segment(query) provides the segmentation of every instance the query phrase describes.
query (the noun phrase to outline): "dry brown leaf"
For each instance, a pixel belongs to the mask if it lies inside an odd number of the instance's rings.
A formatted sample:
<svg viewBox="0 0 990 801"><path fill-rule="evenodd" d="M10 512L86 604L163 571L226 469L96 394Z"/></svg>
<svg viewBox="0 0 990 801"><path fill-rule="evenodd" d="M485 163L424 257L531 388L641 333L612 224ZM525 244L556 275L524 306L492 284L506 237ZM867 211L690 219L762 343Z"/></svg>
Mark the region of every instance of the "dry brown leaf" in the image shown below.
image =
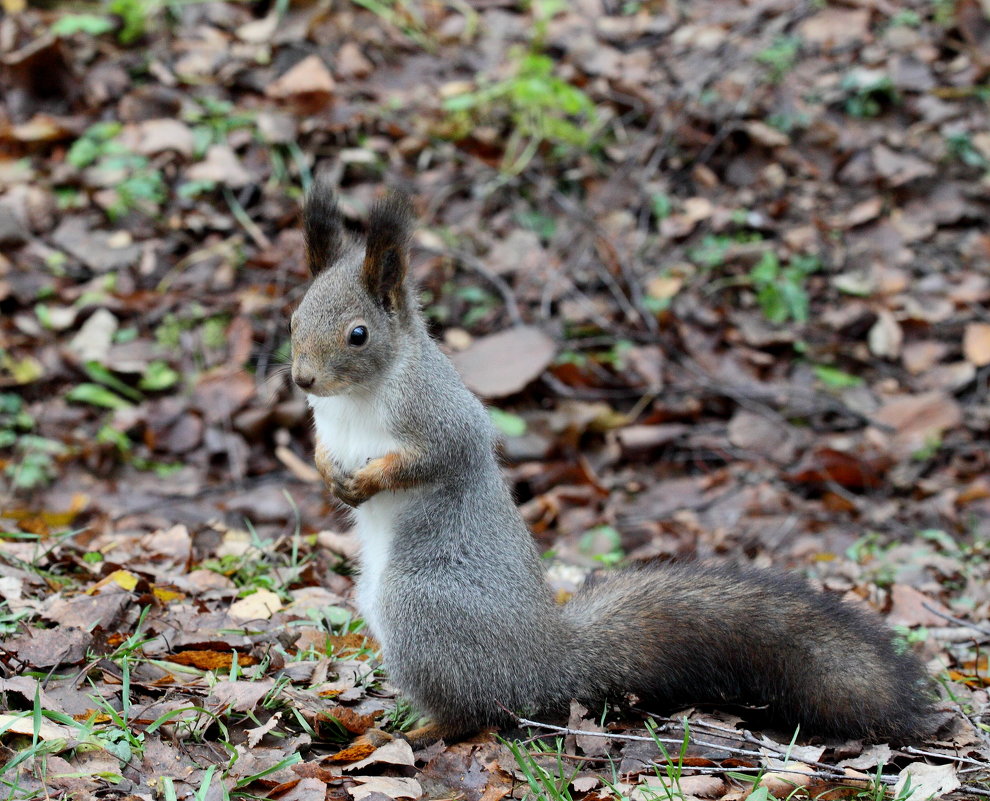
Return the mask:
<svg viewBox="0 0 990 801"><path fill-rule="evenodd" d="M31 737L35 735L35 725L31 714L15 715L0 713L0 730L13 732ZM74 742L73 730L68 727L45 720L42 720L37 728L38 739L50 742L64 739L68 748L70 742Z"/></svg>
<svg viewBox="0 0 990 801"><path fill-rule="evenodd" d="M889 310L883 309L878 312L877 319L868 332L868 342L870 350L873 354L882 358L895 359L899 357L903 340L903 330Z"/></svg>
<svg viewBox="0 0 990 801"><path fill-rule="evenodd" d="M67 626L61 626L51 629L30 629L24 634L14 639L4 642L3 648L23 664L41 668L45 668L63 664L74 664L80 662L86 657L87 649L93 640L92 635L78 628Z"/></svg>
<svg viewBox="0 0 990 801"><path fill-rule="evenodd" d="M361 714L348 707L336 706L321 714L320 717L334 720L338 723L347 731L355 735L362 735L375 725L376 718L382 713L378 712Z"/></svg>
<svg viewBox="0 0 990 801"><path fill-rule="evenodd" d="M342 770L347 771L359 770L372 764L383 764L412 766L416 763L409 741L396 737L377 748L369 755L360 761L344 766Z"/></svg>
<svg viewBox="0 0 990 801"><path fill-rule="evenodd" d="M921 177L929 177L935 175L935 168L931 163L911 154L897 152L882 144L874 147L873 152L874 164L879 174L885 178L891 186L901 186Z"/></svg>
<svg viewBox="0 0 990 801"><path fill-rule="evenodd" d="M246 186L252 182L252 176L243 166L235 153L229 146L221 144L210 145L204 159L190 166L184 174L188 181L204 181L237 189Z"/></svg>
<svg viewBox="0 0 990 801"><path fill-rule="evenodd" d="M962 411L958 403L945 393L934 391L918 395L904 396L888 401L873 416L874 422L892 428L894 433L888 444L892 454L899 457L908 456L931 444L934 438L940 437L943 431L959 424L962 419ZM874 438L881 443L885 443L887 435Z"/></svg>
<svg viewBox="0 0 990 801"><path fill-rule="evenodd" d="M324 762L337 763L352 763L369 764L365 760L381 748L396 741L393 737L373 728L359 737L347 747L325 758Z"/></svg>
<svg viewBox="0 0 990 801"><path fill-rule="evenodd" d="M336 87L334 79L321 58L314 54L303 59L287 71L277 80L266 88L266 94L270 97L278 99L285 99L301 95L324 95L328 96L333 93Z"/></svg>
<svg viewBox="0 0 990 801"><path fill-rule="evenodd" d="M237 680L221 680L214 685L210 692L209 700L223 709L238 712L247 712L253 710L261 700L271 691L275 683L273 679L263 679L255 681ZM238 658L238 665L247 664L239 653ZM231 654L221 654L230 661ZM187 653L217 653L215 652L183 652ZM169 658L169 661L177 662L177 659ZM178 662L183 665L187 662Z"/></svg>
<svg viewBox="0 0 990 801"><path fill-rule="evenodd" d="M874 488L880 486L884 475L891 465L889 459L875 455L863 456L830 448L818 448L805 456L797 466L785 476L788 480L800 483L825 484L833 482L850 489Z"/></svg>
<svg viewBox="0 0 990 801"><path fill-rule="evenodd" d="M990 364L990 324L984 323L971 323L966 326L963 341L963 354L970 363L977 367L982 367Z"/></svg>
<svg viewBox="0 0 990 801"><path fill-rule="evenodd" d="M868 41L870 37L870 10L866 8L858 9L848 9L836 7L828 7L805 19L798 27L798 34L808 43L830 48L835 48L859 42Z"/></svg>
<svg viewBox="0 0 990 801"><path fill-rule="evenodd" d="M135 151L148 156L153 156L168 151L175 151L185 158L191 158L195 151L195 138L192 130L186 123L176 119L155 119L142 122L139 127L140 140Z"/></svg>
<svg viewBox="0 0 990 801"><path fill-rule="evenodd" d="M163 656L166 661L197 668L203 670L229 670L233 663L233 652L225 652L202 650L188 650L177 653ZM257 660L253 656L237 653L238 665L249 665L256 664Z"/></svg>
<svg viewBox="0 0 990 801"><path fill-rule="evenodd" d="M539 329L531 326L520 326L476 340L468 349L451 357L466 385L480 396L487 398L500 398L519 392L541 375L551 363L556 353L556 343Z"/></svg>
<svg viewBox="0 0 990 801"><path fill-rule="evenodd" d="M936 600L932 599L910 586L896 582L891 589L891 609L887 617L889 625L920 626L926 626L945 625L945 618L927 609L926 605L940 611L945 615L950 614L950 610Z"/></svg>

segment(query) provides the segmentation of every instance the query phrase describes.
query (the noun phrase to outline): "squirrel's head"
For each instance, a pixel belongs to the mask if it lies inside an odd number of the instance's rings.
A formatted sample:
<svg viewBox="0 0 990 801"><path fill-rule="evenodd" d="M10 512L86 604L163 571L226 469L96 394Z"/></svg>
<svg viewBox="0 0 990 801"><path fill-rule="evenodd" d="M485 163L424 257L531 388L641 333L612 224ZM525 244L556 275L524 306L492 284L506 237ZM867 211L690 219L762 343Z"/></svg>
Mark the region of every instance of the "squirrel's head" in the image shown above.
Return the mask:
<svg viewBox="0 0 990 801"><path fill-rule="evenodd" d="M383 374L399 351L416 314L411 289L407 281L409 240L412 216L409 200L403 195L394 192L371 207L364 250L348 240L332 190L326 183L317 182L307 197L304 213L307 259L314 280L291 319L292 375L294 382L308 394L327 397L360 388L370 389Z"/></svg>

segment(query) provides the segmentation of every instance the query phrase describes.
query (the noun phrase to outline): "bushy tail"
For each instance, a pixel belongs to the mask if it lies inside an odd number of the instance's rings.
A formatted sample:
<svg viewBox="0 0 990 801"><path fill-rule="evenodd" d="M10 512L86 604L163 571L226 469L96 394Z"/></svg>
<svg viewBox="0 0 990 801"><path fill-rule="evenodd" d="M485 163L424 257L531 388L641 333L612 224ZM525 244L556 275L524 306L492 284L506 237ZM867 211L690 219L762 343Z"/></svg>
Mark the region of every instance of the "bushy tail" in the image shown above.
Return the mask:
<svg viewBox="0 0 990 801"><path fill-rule="evenodd" d="M917 738L933 729L931 683L915 656L895 649L890 631L875 616L814 590L797 577L766 571L693 565L668 565L624 570L586 588L563 608L564 617L577 634L569 664L589 666L577 679L577 695L592 701L632 692L651 705L669 710L696 703L745 705L758 708L758 716L789 727L800 725L802 732L880 740Z"/></svg>

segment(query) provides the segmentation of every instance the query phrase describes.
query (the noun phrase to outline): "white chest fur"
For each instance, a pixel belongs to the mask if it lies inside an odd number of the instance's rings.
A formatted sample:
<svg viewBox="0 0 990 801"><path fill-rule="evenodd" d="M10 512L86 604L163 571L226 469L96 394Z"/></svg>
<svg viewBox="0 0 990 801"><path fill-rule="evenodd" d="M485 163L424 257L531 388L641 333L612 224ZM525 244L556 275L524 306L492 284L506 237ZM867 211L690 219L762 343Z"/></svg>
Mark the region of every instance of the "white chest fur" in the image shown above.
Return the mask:
<svg viewBox="0 0 990 801"><path fill-rule="evenodd" d="M371 459L378 458L397 448L400 444L388 431L383 422L380 411L373 402L345 395L326 397L308 396L313 412L317 438L336 462L347 472L352 473L364 466ZM359 608L373 634L381 640L384 634L379 612L379 597L382 576L387 566L395 529L395 520L413 490L382 492L362 504L354 513L355 528L361 547L361 570L357 584L357 600Z"/></svg>

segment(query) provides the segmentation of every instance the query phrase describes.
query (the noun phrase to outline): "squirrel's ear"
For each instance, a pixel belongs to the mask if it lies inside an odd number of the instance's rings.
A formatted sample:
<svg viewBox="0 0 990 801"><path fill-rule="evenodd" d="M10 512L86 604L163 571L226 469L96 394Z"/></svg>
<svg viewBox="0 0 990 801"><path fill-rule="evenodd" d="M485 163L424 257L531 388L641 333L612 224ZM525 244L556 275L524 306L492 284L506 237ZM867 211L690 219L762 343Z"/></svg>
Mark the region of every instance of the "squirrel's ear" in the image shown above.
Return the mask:
<svg viewBox="0 0 990 801"><path fill-rule="evenodd" d="M401 306L404 298L403 284L408 267L408 254L413 215L410 201L404 193L392 192L370 208L366 252L362 270L362 277L368 292L389 311Z"/></svg>
<svg viewBox="0 0 990 801"><path fill-rule="evenodd" d="M304 222L307 262L312 276L316 275L339 258L343 249L343 220L332 187L327 179L318 178L314 183L306 198L304 213Z"/></svg>

